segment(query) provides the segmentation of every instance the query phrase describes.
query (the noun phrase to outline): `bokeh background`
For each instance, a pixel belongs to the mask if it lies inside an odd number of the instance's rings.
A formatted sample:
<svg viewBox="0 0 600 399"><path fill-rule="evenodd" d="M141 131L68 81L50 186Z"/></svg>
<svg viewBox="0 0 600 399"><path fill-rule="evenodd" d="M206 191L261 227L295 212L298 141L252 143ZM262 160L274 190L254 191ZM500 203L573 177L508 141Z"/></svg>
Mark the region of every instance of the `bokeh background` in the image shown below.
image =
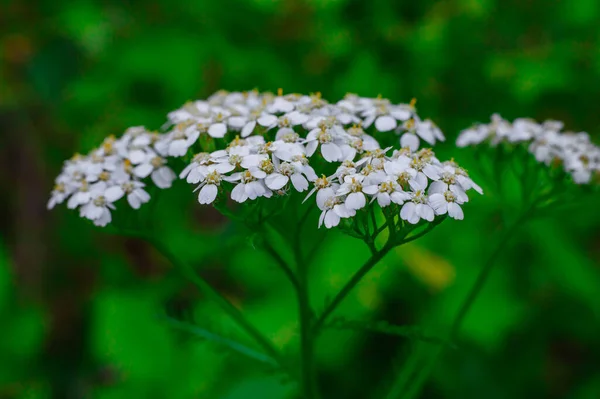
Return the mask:
<svg viewBox="0 0 600 399"><path fill-rule="evenodd" d="M213 343L174 329L159 316L166 313L224 334L239 334L224 315L208 302L157 253L143 241L111 236L89 226L67 209L45 210L47 198L63 160L98 145L108 134L119 134L131 124L159 128L168 112L189 100L204 97L219 89L319 92L332 101L349 92L407 102L416 96L419 113L436 121L449 139L438 151L477 170L469 153L451 148L458 131L497 112L510 119L526 116L564 120L568 129L588 131L598 143L600 128L598 97L600 86L600 3L596 0L447 0L443 1L339 0L101 1L4 1L0 8L0 398L224 398L284 398L291 387L281 376ZM423 393L422 398L600 398L600 211L588 205L524 226L501 256L496 270L465 324L459 348L445 353ZM477 197L467 206L465 222L447 222L423 239L393 253L366 278L340 310L341 315L442 329L447 326L477 271L498 240L498 200ZM241 309L280 347L293 354L297 341L293 295L269 257L252 247L237 228L212 211L199 206L184 183L165 194L155 212L165 241ZM378 398L388 388L413 344L409 339L354 331L329 331L318 345L319 381L326 398ZM312 273L315 307L341 285L368 252L351 239L331 233Z"/></svg>

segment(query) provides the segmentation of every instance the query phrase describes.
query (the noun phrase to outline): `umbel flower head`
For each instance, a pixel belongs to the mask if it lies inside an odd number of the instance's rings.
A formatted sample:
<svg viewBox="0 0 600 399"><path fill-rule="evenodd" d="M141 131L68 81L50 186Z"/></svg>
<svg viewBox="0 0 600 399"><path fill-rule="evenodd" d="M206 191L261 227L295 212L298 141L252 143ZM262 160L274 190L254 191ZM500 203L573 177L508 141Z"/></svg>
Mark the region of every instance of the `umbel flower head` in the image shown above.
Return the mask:
<svg viewBox="0 0 600 399"><path fill-rule="evenodd" d="M519 118L511 123L505 120L497 114L491 116L491 122L487 124L478 124L461 132L456 142L459 147L473 146L485 143L491 146L497 146L503 143L510 145L517 145L523 143L528 144L527 149L535 157L536 161L548 165L560 165L576 184L587 184L591 182L593 177L600 174L600 148L591 142L589 135L584 132L575 133L571 132L562 132L563 122L550 120L540 123L528 118Z"/></svg>
<svg viewBox="0 0 600 399"><path fill-rule="evenodd" d="M143 188L149 178L159 188L169 188L176 175L167 164L171 158L181 158L189 164L178 174L180 178L195 186L200 204L210 204L227 196L239 203L265 198L288 196L295 192L307 192L306 200L313 195L321 214L319 224L330 228L375 203L382 208L393 206L400 218L413 225L423 220L431 222L438 215L448 215L456 220L464 217L462 205L469 200L466 192L471 189L482 191L455 162L440 162L431 149L419 149L422 140L432 145L445 137L433 122L418 118L413 100L410 104L391 104L388 99L366 98L350 95L334 104L326 101L319 93L311 95L251 92L218 92L206 99L186 103L182 108L169 113L165 133L151 133L140 127L129 128L120 139L108 138L103 145L86 156L79 156L66 162L58 178L48 206L66 201L69 208L78 208L81 215L102 226L110 222L114 203L123 197L136 209L151 198ZM396 149L381 147L382 143L401 143ZM394 134L400 136L400 140L390 140Z"/></svg>

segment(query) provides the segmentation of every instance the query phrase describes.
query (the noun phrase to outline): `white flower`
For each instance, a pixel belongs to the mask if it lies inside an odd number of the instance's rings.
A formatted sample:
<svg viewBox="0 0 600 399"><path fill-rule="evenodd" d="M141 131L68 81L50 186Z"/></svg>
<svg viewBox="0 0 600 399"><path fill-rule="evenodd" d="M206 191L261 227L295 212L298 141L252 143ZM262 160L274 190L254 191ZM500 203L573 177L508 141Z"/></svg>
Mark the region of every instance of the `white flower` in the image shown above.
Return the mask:
<svg viewBox="0 0 600 399"><path fill-rule="evenodd" d="M320 191L321 195L321 200L318 205L322 212L320 216L318 225L319 229L324 223L326 228L331 228L337 226L340 222L340 218L347 218L355 216L356 211L347 207L339 196L337 195L331 186Z"/></svg>
<svg viewBox="0 0 600 399"><path fill-rule="evenodd" d="M151 150L148 150L141 161L133 170L134 175L140 178L145 178L150 175L152 180L158 187L163 189L171 187L172 181L177 177L174 173L166 164L166 160L155 153Z"/></svg>
<svg viewBox="0 0 600 399"><path fill-rule="evenodd" d="M232 116L228 119L228 123L232 128L236 130L240 130L240 134L242 138L247 137L253 133L256 127L258 119L269 114L264 113L261 109L259 109L252 111L246 115L236 116Z"/></svg>
<svg viewBox="0 0 600 399"><path fill-rule="evenodd" d="M398 126L398 121L402 122L408 120L412 115L415 109L410 105L393 105L386 99L377 98L375 99L370 99L370 102L362 112L362 116L366 118L364 121L363 126L368 127L374 123L377 130L381 132L385 132L393 130Z"/></svg>
<svg viewBox="0 0 600 399"><path fill-rule="evenodd" d="M410 197L410 201L405 203L401 209L400 213L400 217L412 224L417 224L421 218L432 223L434 219L435 215L431 206L429 205L427 196L425 194L426 187L416 184L412 191L408 193Z"/></svg>
<svg viewBox="0 0 600 399"><path fill-rule="evenodd" d="M282 188L291 180L292 184L297 191L301 192L308 189L308 181L298 168L292 163L286 162L279 164L275 164L275 171L267 176L266 175L265 182L266 186L272 190L278 190Z"/></svg>
<svg viewBox="0 0 600 399"><path fill-rule="evenodd" d="M227 132L227 119L231 114L228 110L221 108L213 108L211 117L210 121L206 121L211 124L208 129L208 133L211 137L216 138L223 138Z"/></svg>
<svg viewBox="0 0 600 399"><path fill-rule="evenodd" d="M434 193L429 196L429 203L437 215L442 215L447 213L452 218L458 220L463 220L464 214L460 206L464 202L459 195L463 194L457 191L457 186L451 186L450 190L447 190L442 193Z"/></svg>
<svg viewBox="0 0 600 399"><path fill-rule="evenodd" d="M146 203L150 200L150 196L143 188L145 187L144 183L137 181L127 181L120 184L108 188L105 193L105 197L109 199L111 203L114 202L126 195L129 205L134 209L139 209L142 204Z"/></svg>
<svg viewBox="0 0 600 399"><path fill-rule="evenodd" d="M71 193L67 191L66 185L63 183L57 183L54 187L51 193L51 197L47 204L47 209L53 209L56 205L61 203L65 201Z"/></svg>
<svg viewBox="0 0 600 399"><path fill-rule="evenodd" d="M182 122L176 125L173 130L156 143L155 147L160 154L164 156L180 157L185 155L190 147L196 142L200 134L192 120L187 122Z"/></svg>
<svg viewBox="0 0 600 399"><path fill-rule="evenodd" d="M309 157L313 155L320 144L322 157L328 162L333 162L340 161L343 157L344 152L342 147L334 141L336 138L340 139L343 133L343 128L337 125L329 128L323 125L310 131L307 136L306 141L307 144L306 149L307 154Z"/></svg>
<svg viewBox="0 0 600 399"><path fill-rule="evenodd" d="M366 177L362 174L353 174L345 177L343 182L338 190L336 194L339 196L346 196L345 203L346 207L351 210L355 210L360 209L366 206L366 194L372 195L376 193L378 189L376 185L369 185L363 186L363 182Z"/></svg>
<svg viewBox="0 0 600 399"><path fill-rule="evenodd" d="M112 219L110 211L116 209L112 204L116 199L106 194L106 184L99 184L90 190L90 200L80 208L80 216L93 221L95 225L103 227L107 225Z"/></svg>
<svg viewBox="0 0 600 399"><path fill-rule="evenodd" d="M257 120L258 124L265 127L269 130L273 128L278 127L279 128L278 133L284 129L292 129L294 126L301 125L306 122L309 118L308 116L299 112L295 111L293 112L287 113L279 117L274 116L276 115L267 114L262 116Z"/></svg>
<svg viewBox="0 0 600 399"><path fill-rule="evenodd" d="M256 178L251 170L245 170L247 171L235 173L225 179L228 181L233 182L239 182L234 188L231 193L231 198L237 202L244 202L248 199L253 200L261 196L270 197L273 193L265 186L263 181Z"/></svg>
<svg viewBox="0 0 600 399"><path fill-rule="evenodd" d="M479 125L461 131L461 132L457 139L456 144L459 147L464 147L472 145L477 145L484 141L489 137L491 132L487 126Z"/></svg>
<svg viewBox="0 0 600 399"><path fill-rule="evenodd" d="M380 207L385 207L393 203L400 205L411 198L410 194L403 191L401 186L397 182L396 180L388 176L384 180L375 186L376 192L374 193L373 200L376 200ZM375 190L367 186L367 191L371 192Z"/></svg>
<svg viewBox="0 0 600 399"><path fill-rule="evenodd" d="M211 163L211 154L204 152L195 155L191 163L183 169L179 176L180 179L186 179L187 183L196 184L201 180L205 174L206 166Z"/></svg>
<svg viewBox="0 0 600 399"><path fill-rule="evenodd" d="M425 140L428 144L433 145L438 141L444 141L445 137L439 128L430 120L421 121L416 115L414 117L408 120L402 125L401 130L405 130L407 132L401 135L400 146L410 148L413 152L420 148L420 139Z"/></svg>
<svg viewBox="0 0 600 399"><path fill-rule="evenodd" d="M210 204L215 200L218 193L218 189L223 178L221 174L216 170L216 165L210 165L206 167L206 174L203 178L201 184L196 188L201 190L198 195L198 200L200 204Z"/></svg>

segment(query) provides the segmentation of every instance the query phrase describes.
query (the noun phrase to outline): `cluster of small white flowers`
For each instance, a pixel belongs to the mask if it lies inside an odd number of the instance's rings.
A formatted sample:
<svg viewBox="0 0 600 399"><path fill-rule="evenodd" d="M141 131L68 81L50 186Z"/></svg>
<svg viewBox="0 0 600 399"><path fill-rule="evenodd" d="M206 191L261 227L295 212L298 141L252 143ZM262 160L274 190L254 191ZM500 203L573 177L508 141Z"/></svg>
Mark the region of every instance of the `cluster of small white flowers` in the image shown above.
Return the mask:
<svg viewBox="0 0 600 399"><path fill-rule="evenodd" d="M577 133L567 132L561 132L564 126L562 122L550 120L540 123L528 118L520 118L511 123L505 120L497 114L493 114L489 124L479 124L461 132L456 142L457 146L462 147L477 145L483 142L489 142L490 145L495 146L503 142L514 144L525 142L529 143L529 152L533 154L536 160L547 165L554 164L561 164L566 172L572 176L574 182L578 184L586 184L590 183L594 174L600 174L600 148L591 142L589 135L584 132Z"/></svg>
<svg viewBox="0 0 600 399"><path fill-rule="evenodd" d="M440 162L431 149L423 149L415 153L406 147L396 151L390 156L385 155L389 150L376 150L355 161L344 161L330 177L323 176L315 180L313 189L309 192L307 199L316 191L316 201L321 212L319 227L323 224L328 228L336 226L340 223L340 219L353 217L358 210L375 201L383 208L395 204L400 206L400 218L411 224L416 224L422 219L430 222L434 220L435 216L448 214L451 218L462 220L464 216L461 205L469 200L466 191L473 189L481 194L482 190L468 175L466 171L452 161Z"/></svg>
<svg viewBox="0 0 600 399"><path fill-rule="evenodd" d="M50 209L66 200L68 209L79 209L80 216L92 220L97 226L104 226L112 221L111 210L115 209L114 203L125 196L131 208L137 209L150 200L150 196L144 189L143 179L150 176L154 184L160 188L168 188L176 177L174 173L166 164L166 159L155 151L154 146L160 136L156 133L152 133L141 127L131 127L118 139L112 136L105 139L102 145L85 156L77 154L71 159L65 162L62 171L55 180L55 185L47 206Z"/></svg>
<svg viewBox="0 0 600 399"><path fill-rule="evenodd" d="M445 138L439 128L429 120L421 120L416 113L414 100L409 104L393 104L383 98L366 98L350 95L332 105L318 94L308 95L293 94L285 95L251 91L242 93L217 92L206 100L189 102L179 109L169 113L165 134L151 133L140 127L131 128L120 139L108 138L101 147L85 157L79 156L66 162L49 203L49 208L68 199L68 208L79 208L82 216L92 220L98 225L105 225L111 220L110 211L115 201L126 195L131 206L137 208L150 199L141 180L150 175L157 187L168 188L175 176L166 163L170 157L187 157L192 162L178 175L199 190L198 199L201 204L210 204L218 198L220 193L230 192L231 199L240 203L262 197L287 195L290 189L300 192L307 191L312 181L315 187L309 195L317 191L317 204L323 213L319 223L329 228L338 225L340 218L352 217L357 210L376 200L382 208L392 203L402 205L401 218L415 224L421 219L432 221L434 216L447 213L453 218L462 219L463 215L460 205L468 200L465 192L471 188L481 191L464 170L451 162L440 163L429 149L417 151L422 140L432 145ZM390 149L382 150L376 136L388 139L387 131L400 135L401 150L386 156ZM319 178L314 168L333 174Z"/></svg>

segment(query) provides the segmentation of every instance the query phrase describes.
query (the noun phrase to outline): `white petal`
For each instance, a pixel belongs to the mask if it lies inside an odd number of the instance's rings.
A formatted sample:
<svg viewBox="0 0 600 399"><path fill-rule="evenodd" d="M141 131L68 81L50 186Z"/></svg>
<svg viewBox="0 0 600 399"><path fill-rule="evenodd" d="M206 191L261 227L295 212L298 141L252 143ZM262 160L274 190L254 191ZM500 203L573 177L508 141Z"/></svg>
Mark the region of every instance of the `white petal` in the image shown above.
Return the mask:
<svg viewBox="0 0 600 399"><path fill-rule="evenodd" d="M233 200L240 203L244 202L248 197L245 191L245 184L241 183L237 185L236 185L232 191L231 194L232 201Z"/></svg>
<svg viewBox="0 0 600 399"><path fill-rule="evenodd" d="M448 185L445 183L441 181L436 181L431 183L428 189L429 194L439 193L443 193L448 190Z"/></svg>
<svg viewBox="0 0 600 399"><path fill-rule="evenodd" d="M342 156L342 152L338 146L336 144L332 143L326 143L321 146L321 152L325 160L329 162L335 162L339 160Z"/></svg>
<svg viewBox="0 0 600 399"><path fill-rule="evenodd" d="M377 195L377 200L378 204L382 207L386 207L386 206L390 205L391 201L391 196L387 193L381 193Z"/></svg>
<svg viewBox="0 0 600 399"><path fill-rule="evenodd" d="M168 152L169 157L170 156L177 157L184 156L188 150L188 146L185 140L175 140L170 144Z"/></svg>
<svg viewBox="0 0 600 399"><path fill-rule="evenodd" d="M433 221L435 215L433 210L429 205L425 204L417 204L416 207L416 212L419 216L419 217L428 221Z"/></svg>
<svg viewBox="0 0 600 399"><path fill-rule="evenodd" d="M393 117L386 115L378 117L375 121L375 126L378 131L382 132L386 132L392 130L397 127L397 121Z"/></svg>
<svg viewBox="0 0 600 399"><path fill-rule="evenodd" d="M334 211L330 210L326 212L324 221L325 223L325 227L328 228L334 227L338 225L340 221L340 218Z"/></svg>
<svg viewBox="0 0 600 399"><path fill-rule="evenodd" d="M257 168L251 168L250 171L252 176L258 179L264 179L266 176L267 178L267 173Z"/></svg>
<svg viewBox="0 0 600 399"><path fill-rule="evenodd" d="M205 178L205 176L203 172L203 168L197 167L190 171L186 179L187 182L191 184L196 184L198 183Z"/></svg>
<svg viewBox="0 0 600 399"><path fill-rule="evenodd" d="M322 210L324 209L324 205L327 200L328 199L336 195L334 191L331 187L327 187L327 188L322 189L317 192L316 199L317 206Z"/></svg>
<svg viewBox="0 0 600 399"><path fill-rule="evenodd" d="M154 169L152 165L148 163L144 163L139 165L134 168L133 173L137 176L141 178L144 178L150 175Z"/></svg>
<svg viewBox="0 0 600 399"><path fill-rule="evenodd" d="M319 228L321 227L325 218L326 214L329 211L325 210L323 211L322 211L319 218L318 227Z"/></svg>
<svg viewBox="0 0 600 399"><path fill-rule="evenodd" d="M217 186L213 184L206 184L200 191L198 196L198 200L200 204L209 204L213 202L217 196L218 190Z"/></svg>
<svg viewBox="0 0 600 399"><path fill-rule="evenodd" d="M134 209L139 209L141 206L141 202L139 198L135 193L134 191L127 196L127 200L130 206Z"/></svg>
<svg viewBox="0 0 600 399"><path fill-rule="evenodd" d="M345 204L337 204L339 205L335 205L333 210L336 214L342 218L348 218L353 217L356 213L357 212L353 209L349 209Z"/></svg>
<svg viewBox="0 0 600 399"><path fill-rule="evenodd" d="M104 194L105 197L108 202L114 202L122 198L125 193L121 186L114 186L107 189Z"/></svg>
<svg viewBox="0 0 600 399"><path fill-rule="evenodd" d="M138 164L142 162L143 162L146 157L146 153L144 151L137 149L139 150L132 150L128 155L128 159L130 160L132 164Z"/></svg>
<svg viewBox="0 0 600 399"><path fill-rule="evenodd" d="M403 121L407 120L411 117L411 113L409 110L401 108L395 108L391 110L390 109L390 113L395 119Z"/></svg>
<svg viewBox="0 0 600 399"><path fill-rule="evenodd" d="M258 124L265 127L269 127L273 125L277 122L277 117L273 115L263 115L257 120Z"/></svg>
<svg viewBox="0 0 600 399"><path fill-rule="evenodd" d="M401 136L400 143L401 147L407 147L411 149L411 151L415 151L419 149L420 142L419 138L414 134L410 133L406 133Z"/></svg>
<svg viewBox="0 0 600 399"><path fill-rule="evenodd" d="M313 168L309 165L304 165L301 169L303 174L304 174L309 181L315 181L318 177L315 172Z"/></svg>
<svg viewBox="0 0 600 399"><path fill-rule="evenodd" d="M244 157L241 163L241 166L246 169L249 169L253 167L258 167L261 161L268 159L268 158L269 157L264 154L251 154L253 155L248 155Z"/></svg>
<svg viewBox="0 0 600 399"><path fill-rule="evenodd" d="M449 203L448 206L448 215L453 218L457 220L463 220L464 218L464 214L461 208L458 204L454 203Z"/></svg>
<svg viewBox="0 0 600 399"><path fill-rule="evenodd" d="M409 202L405 204L404 205L400 212L400 217L404 220L411 221L409 220L413 219L416 214L416 206L413 202Z"/></svg>
<svg viewBox="0 0 600 399"><path fill-rule="evenodd" d="M415 191L424 190L427 186L428 181L426 176L422 173L418 172L415 176L414 178L409 180L409 186Z"/></svg>
<svg viewBox="0 0 600 399"><path fill-rule="evenodd" d="M407 193L399 191L395 192L393 192L390 196L392 201L397 204L401 205L410 198L410 195Z"/></svg>
<svg viewBox="0 0 600 399"><path fill-rule="evenodd" d="M292 184L297 191L302 192L306 190L307 190L309 185L307 180L304 176L299 173L294 173L291 177Z"/></svg>
<svg viewBox="0 0 600 399"><path fill-rule="evenodd" d="M227 123L232 127L236 129L238 129L242 128L246 125L247 119L246 117L240 116L233 116L229 118L228 117Z"/></svg>
<svg viewBox="0 0 600 399"><path fill-rule="evenodd" d="M285 186L289 180L289 178L288 177L278 173L273 173L265 178L265 185L272 190L278 190Z"/></svg>
<svg viewBox="0 0 600 399"><path fill-rule="evenodd" d="M443 194L439 193L435 193L429 196L429 202L432 208L434 209L435 213L439 215L444 214L447 212L447 208L448 204Z"/></svg>
<svg viewBox="0 0 600 399"><path fill-rule="evenodd" d="M166 167L161 167L160 169L156 170L152 173L151 177L153 181L159 188L164 189L171 187L172 181L177 177L174 173L170 168Z"/></svg>
<svg viewBox="0 0 600 399"><path fill-rule="evenodd" d="M249 199L253 200L260 196L262 196L266 192L265 188L261 183L257 181L252 181L254 182L247 183L245 189L246 194L247 194Z"/></svg>
<svg viewBox="0 0 600 399"><path fill-rule="evenodd" d="M362 191L367 194L372 195L376 194L377 193L379 189L377 185L376 184L368 186L364 187L363 187Z"/></svg>
<svg viewBox="0 0 600 399"><path fill-rule="evenodd" d="M318 146L318 141L316 140L312 140L314 141L309 141L306 146L306 155L309 157L311 157L314 153L316 150Z"/></svg>
<svg viewBox="0 0 600 399"><path fill-rule="evenodd" d="M363 193L357 192L356 193L352 193L348 195L345 202L346 206L350 209L354 209L355 210L363 208L366 204L366 199Z"/></svg>
<svg viewBox="0 0 600 399"><path fill-rule="evenodd" d="M241 132L241 137L244 138L250 135L254 130L256 126L256 121L250 121L244 126Z"/></svg>
<svg viewBox="0 0 600 399"><path fill-rule="evenodd" d="M216 138L220 138L224 137L227 132L227 128L225 124L223 123L218 123L211 125L208 130L208 134L212 137Z"/></svg>
<svg viewBox="0 0 600 399"><path fill-rule="evenodd" d="M439 173L439 168L431 164L427 164L423 169L423 173L430 179L433 180L437 180L440 178Z"/></svg>

